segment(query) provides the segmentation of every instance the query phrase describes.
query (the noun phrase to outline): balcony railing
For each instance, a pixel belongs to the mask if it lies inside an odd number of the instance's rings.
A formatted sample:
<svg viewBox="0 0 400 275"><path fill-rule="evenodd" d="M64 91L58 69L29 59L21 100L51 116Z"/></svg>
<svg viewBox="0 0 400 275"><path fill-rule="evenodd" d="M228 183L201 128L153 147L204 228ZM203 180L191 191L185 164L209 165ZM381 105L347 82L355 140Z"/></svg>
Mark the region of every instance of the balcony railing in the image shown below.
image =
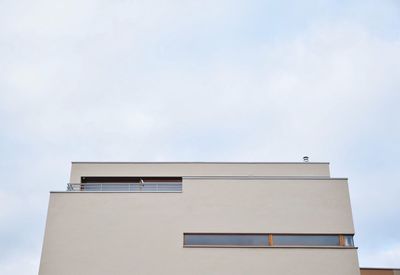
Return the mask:
<svg viewBox="0 0 400 275"><path fill-rule="evenodd" d="M153 182L151 183L116 183L69 183L67 186L67 191L72 192L182 192L182 182L172 183L159 183Z"/></svg>

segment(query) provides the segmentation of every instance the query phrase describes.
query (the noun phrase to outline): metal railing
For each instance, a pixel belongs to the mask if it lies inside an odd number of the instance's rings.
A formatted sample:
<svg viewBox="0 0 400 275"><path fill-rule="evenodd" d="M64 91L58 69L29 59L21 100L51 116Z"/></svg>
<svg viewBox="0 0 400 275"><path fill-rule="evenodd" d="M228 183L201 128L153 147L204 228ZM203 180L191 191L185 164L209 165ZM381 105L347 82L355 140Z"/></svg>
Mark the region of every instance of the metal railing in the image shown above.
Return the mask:
<svg viewBox="0 0 400 275"><path fill-rule="evenodd" d="M98 183L71 183L67 184L67 191L72 192L182 192L182 182L172 183L157 183L153 182L151 183Z"/></svg>

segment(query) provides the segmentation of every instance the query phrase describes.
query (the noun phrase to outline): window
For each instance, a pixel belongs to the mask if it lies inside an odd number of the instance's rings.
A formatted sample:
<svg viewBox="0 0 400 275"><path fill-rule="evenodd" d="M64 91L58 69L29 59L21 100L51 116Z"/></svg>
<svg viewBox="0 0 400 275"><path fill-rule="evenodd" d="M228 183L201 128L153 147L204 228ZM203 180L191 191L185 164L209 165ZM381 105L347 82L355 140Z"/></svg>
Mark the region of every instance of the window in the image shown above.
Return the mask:
<svg viewBox="0 0 400 275"><path fill-rule="evenodd" d="M244 234L222 233L184 233L184 246L202 246L225 247L229 246L236 247L354 247L353 239L353 235L329 234L270 234L266 233L258 234Z"/></svg>
<svg viewBox="0 0 400 275"><path fill-rule="evenodd" d="M340 240L339 235L273 235L273 242L274 246L340 246Z"/></svg>
<svg viewBox="0 0 400 275"><path fill-rule="evenodd" d="M341 244L344 246L349 247L354 247L354 243L353 236L351 235L342 235L342 240Z"/></svg>
<svg viewBox="0 0 400 275"><path fill-rule="evenodd" d="M213 246L268 246L269 244L268 234L184 234L184 245Z"/></svg>

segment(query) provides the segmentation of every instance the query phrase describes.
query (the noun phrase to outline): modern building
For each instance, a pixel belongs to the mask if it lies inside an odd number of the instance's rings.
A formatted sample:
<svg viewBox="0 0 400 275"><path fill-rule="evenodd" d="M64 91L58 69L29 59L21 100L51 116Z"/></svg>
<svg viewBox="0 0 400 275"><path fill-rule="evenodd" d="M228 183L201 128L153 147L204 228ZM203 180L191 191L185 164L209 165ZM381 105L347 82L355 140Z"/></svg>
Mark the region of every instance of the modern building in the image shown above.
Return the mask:
<svg viewBox="0 0 400 275"><path fill-rule="evenodd" d="M194 162L176 163L104 163L73 162L71 172L70 182L66 191L51 192L39 275L158 275L162 274L185 275L266 275L360 275L357 250L353 243L354 230L347 178L331 178L328 163L303 162L299 163L203 163Z"/></svg>

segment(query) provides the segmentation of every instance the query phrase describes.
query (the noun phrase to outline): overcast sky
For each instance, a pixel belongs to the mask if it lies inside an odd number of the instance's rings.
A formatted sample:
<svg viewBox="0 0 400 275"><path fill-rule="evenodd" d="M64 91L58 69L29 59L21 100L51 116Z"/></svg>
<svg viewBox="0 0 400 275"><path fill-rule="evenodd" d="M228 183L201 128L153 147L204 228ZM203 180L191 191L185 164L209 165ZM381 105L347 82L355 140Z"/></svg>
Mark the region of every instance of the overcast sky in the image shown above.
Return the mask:
<svg viewBox="0 0 400 275"><path fill-rule="evenodd" d="M65 190L69 177L70 161L300 161L305 154L313 161L330 161L332 176L349 178L359 257L361 266L400 267L400 17L400 0L311 1L203 0L199 1L125 0L42 0L30 1L0 0L0 175L0 274L25 275L37 273L39 263L50 190Z"/></svg>

